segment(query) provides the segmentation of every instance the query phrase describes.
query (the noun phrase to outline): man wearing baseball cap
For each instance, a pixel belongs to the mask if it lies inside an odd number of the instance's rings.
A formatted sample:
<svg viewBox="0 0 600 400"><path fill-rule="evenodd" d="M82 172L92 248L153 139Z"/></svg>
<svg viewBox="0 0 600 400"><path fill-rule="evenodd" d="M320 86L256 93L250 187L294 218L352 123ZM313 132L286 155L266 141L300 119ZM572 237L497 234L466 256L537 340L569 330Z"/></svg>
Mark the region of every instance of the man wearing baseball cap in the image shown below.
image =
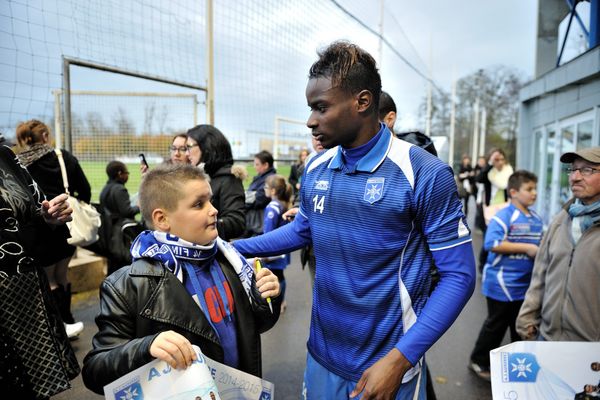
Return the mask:
<svg viewBox="0 0 600 400"><path fill-rule="evenodd" d="M567 164L566 171L574 198L568 201L553 220L542 242L535 261L532 279L517 320L517 330L523 338L556 341L600 341L600 291L597 286L600 281L600 147L593 147L563 154L560 159L562 163Z"/></svg>

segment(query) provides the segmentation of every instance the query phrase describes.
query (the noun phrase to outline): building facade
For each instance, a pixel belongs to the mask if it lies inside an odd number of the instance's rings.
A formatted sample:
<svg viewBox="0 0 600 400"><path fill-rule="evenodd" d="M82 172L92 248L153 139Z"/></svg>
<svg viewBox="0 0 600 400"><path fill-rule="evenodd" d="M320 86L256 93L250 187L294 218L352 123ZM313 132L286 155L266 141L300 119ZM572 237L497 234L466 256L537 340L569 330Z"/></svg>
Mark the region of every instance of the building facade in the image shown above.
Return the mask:
<svg viewBox="0 0 600 400"><path fill-rule="evenodd" d="M537 203L535 207L547 224L571 196L567 175L559 159L562 153L588 147L600 145L600 51L597 25L599 20L599 0L584 2L571 1L576 4L570 8L564 0L545 0L538 3L538 28L536 46L536 78L523 87L520 93L520 113L517 143L517 167L535 172L539 177ZM587 47L579 50L568 41L575 35L586 38ZM570 51L570 59L563 58Z"/></svg>

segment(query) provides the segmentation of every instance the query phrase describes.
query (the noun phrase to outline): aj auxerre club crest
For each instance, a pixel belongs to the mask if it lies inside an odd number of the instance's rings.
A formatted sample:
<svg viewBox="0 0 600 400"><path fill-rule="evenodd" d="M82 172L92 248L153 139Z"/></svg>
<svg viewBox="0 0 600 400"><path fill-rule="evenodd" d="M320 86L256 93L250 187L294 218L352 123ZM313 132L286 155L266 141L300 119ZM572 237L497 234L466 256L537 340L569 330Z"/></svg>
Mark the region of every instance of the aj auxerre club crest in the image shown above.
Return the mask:
<svg viewBox="0 0 600 400"><path fill-rule="evenodd" d="M138 377L116 389L115 388L114 395L115 400L143 400L144 398L141 385L139 381L139 377Z"/></svg>
<svg viewBox="0 0 600 400"><path fill-rule="evenodd" d="M383 194L384 185L385 177L375 177L367 179L363 199L371 204L372 204L381 199Z"/></svg>
<svg viewBox="0 0 600 400"><path fill-rule="evenodd" d="M501 353L502 359L502 382L535 382L540 367L534 354L530 353L505 353Z"/></svg>

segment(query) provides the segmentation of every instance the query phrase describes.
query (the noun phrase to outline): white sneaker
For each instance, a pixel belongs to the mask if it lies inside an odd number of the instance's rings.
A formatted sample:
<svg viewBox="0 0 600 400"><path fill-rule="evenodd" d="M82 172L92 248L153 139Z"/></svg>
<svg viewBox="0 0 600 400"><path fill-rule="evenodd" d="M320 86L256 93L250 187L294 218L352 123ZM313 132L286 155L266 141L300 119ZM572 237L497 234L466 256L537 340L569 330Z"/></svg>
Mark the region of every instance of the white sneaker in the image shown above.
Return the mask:
<svg viewBox="0 0 600 400"><path fill-rule="evenodd" d="M83 322L76 322L72 324L64 324L67 335L69 339L77 337L83 330L84 326Z"/></svg>

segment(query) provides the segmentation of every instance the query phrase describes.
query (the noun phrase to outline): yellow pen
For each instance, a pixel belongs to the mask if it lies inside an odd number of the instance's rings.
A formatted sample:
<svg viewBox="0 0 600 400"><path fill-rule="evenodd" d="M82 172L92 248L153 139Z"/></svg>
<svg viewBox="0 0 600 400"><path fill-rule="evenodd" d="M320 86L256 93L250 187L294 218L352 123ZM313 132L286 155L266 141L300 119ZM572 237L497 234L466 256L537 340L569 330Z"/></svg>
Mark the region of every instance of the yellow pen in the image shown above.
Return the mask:
<svg viewBox="0 0 600 400"><path fill-rule="evenodd" d="M260 260L257 258L255 258L255 264L254 262L255 273L258 273L262 268L262 266ZM267 297L267 302L272 313L273 313L273 309L272 302L270 297Z"/></svg>

